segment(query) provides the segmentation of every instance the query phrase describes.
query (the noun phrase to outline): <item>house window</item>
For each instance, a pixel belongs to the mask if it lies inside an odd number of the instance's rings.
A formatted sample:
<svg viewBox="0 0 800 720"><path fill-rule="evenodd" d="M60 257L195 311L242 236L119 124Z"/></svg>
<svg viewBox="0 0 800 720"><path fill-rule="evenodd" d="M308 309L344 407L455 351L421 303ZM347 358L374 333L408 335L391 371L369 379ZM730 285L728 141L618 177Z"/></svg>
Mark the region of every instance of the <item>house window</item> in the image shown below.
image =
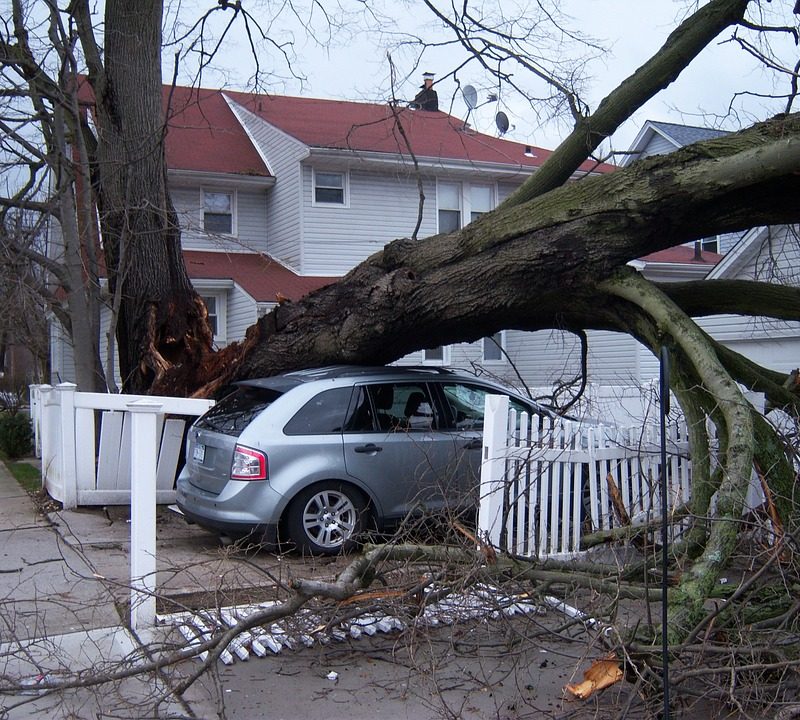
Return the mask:
<svg viewBox="0 0 800 720"><path fill-rule="evenodd" d="M212 331L214 342L218 345L224 345L226 342L226 322L225 313L226 307L225 296L222 292L215 294L204 294L201 297L206 306L207 312L207 319Z"/></svg>
<svg viewBox="0 0 800 720"><path fill-rule="evenodd" d="M493 209L495 202L495 193L494 186L482 184L468 183L439 182L437 186L438 220L440 233L448 233L457 231L483 214Z"/></svg>
<svg viewBox="0 0 800 720"><path fill-rule="evenodd" d="M505 333L501 331L489 337L483 338L482 343L482 352L483 362L501 362L504 358L504 351Z"/></svg>
<svg viewBox="0 0 800 720"><path fill-rule="evenodd" d="M234 194L231 192L203 191L204 230L209 233L232 235L234 231Z"/></svg>
<svg viewBox="0 0 800 720"><path fill-rule="evenodd" d="M482 185L472 184L470 188L470 222L474 221L483 214L491 210L493 206L493 188L488 185Z"/></svg>
<svg viewBox="0 0 800 720"><path fill-rule="evenodd" d="M460 183L451 183L439 182L437 189L438 215L439 233L451 233L461 228L461 199L462 189Z"/></svg>
<svg viewBox="0 0 800 720"><path fill-rule="evenodd" d="M706 238L702 240L702 251L707 252L719 253L719 240L717 236L711 238Z"/></svg>
<svg viewBox="0 0 800 720"><path fill-rule="evenodd" d="M347 203L347 177L345 173L337 172L326 172L314 171L313 175L314 193L314 204L338 205L345 206Z"/></svg>
<svg viewBox="0 0 800 720"><path fill-rule="evenodd" d="M445 364L448 359L447 346L438 346L436 347L423 350L423 362L433 364Z"/></svg>

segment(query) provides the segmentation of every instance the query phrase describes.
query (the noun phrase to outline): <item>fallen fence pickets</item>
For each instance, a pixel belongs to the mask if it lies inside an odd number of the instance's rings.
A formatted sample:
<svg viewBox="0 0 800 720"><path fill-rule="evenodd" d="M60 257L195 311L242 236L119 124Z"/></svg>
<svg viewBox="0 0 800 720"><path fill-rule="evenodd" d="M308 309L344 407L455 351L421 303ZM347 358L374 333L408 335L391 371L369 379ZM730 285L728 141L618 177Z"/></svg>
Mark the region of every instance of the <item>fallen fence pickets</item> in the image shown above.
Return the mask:
<svg viewBox="0 0 800 720"><path fill-rule="evenodd" d="M220 655L220 660L225 664L233 664L237 658L245 662L252 654L260 657L305 647L384 633L399 632L411 626L434 627L462 622L523 614L543 614L546 610L523 595L513 596L505 595L496 588L486 585L477 585L465 591L456 591L437 601L421 605L418 613L403 619L395 615L372 612L339 622L332 626L313 610L303 609L289 617L244 631L235 637ZM188 647L197 646L216 635L228 630L255 613L276 606L276 601L249 605L238 605L218 608L158 615L158 623L174 626L186 640ZM207 659L208 651L202 651L196 656L202 660Z"/></svg>

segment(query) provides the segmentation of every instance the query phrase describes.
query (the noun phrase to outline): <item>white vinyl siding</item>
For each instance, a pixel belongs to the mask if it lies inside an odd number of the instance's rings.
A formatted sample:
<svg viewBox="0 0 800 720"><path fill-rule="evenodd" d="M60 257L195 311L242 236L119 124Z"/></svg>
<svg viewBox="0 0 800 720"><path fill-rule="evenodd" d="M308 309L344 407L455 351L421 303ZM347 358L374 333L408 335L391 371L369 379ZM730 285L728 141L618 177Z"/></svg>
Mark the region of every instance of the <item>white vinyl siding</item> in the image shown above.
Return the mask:
<svg viewBox="0 0 800 720"><path fill-rule="evenodd" d="M170 189L170 193L179 218L182 231L182 245L185 249L265 252L267 247L267 190L237 190L235 202L236 208L235 237L222 234L210 234L204 231L203 192L200 187L179 186Z"/></svg>
<svg viewBox="0 0 800 720"><path fill-rule="evenodd" d="M674 142L668 140L658 133L653 133L651 138L647 144L637 156L637 159L653 155L673 153L678 148Z"/></svg>
<svg viewBox="0 0 800 720"><path fill-rule="evenodd" d="M506 338L506 349L510 359L525 380L532 385L545 386L576 377L580 372L581 356L580 343L577 337L569 333L558 331L543 331L532 333L515 332L509 331ZM639 383L641 368L639 349L644 349L635 339L624 334L604 331L589 331L588 365L589 379L592 383L611 384L624 384Z"/></svg>
<svg viewBox="0 0 800 720"><path fill-rule="evenodd" d="M244 340L246 330L257 321L257 306L253 298L237 284L227 293L227 343Z"/></svg>
<svg viewBox="0 0 800 720"><path fill-rule="evenodd" d="M305 165L304 178L303 226L304 232L302 273L306 275L342 275L393 240L410 236L416 224L419 200L416 179L403 172L390 175L351 169L349 175L350 206L346 209L312 204L312 168ZM431 180L424 183L426 201L419 238L434 234L436 226L435 207L435 186Z"/></svg>
<svg viewBox="0 0 800 720"><path fill-rule="evenodd" d="M54 385L66 381L75 382L75 371L73 347L67 333L57 319L53 318L50 323L50 384Z"/></svg>
<svg viewBox="0 0 800 720"><path fill-rule="evenodd" d="M737 273L737 279L743 279L750 280L755 279L768 282L773 282L800 287L800 238L797 230L789 227L767 227L761 233L759 237L748 250L748 261Z"/></svg>
<svg viewBox="0 0 800 720"><path fill-rule="evenodd" d="M275 185L266 192L266 202L261 234L265 239L265 251L299 272L310 274L303 266L302 251L303 226L302 221L303 194L301 159L307 155L309 149L297 140L257 117L245 108L235 103L230 103L232 109L246 127L276 179Z"/></svg>

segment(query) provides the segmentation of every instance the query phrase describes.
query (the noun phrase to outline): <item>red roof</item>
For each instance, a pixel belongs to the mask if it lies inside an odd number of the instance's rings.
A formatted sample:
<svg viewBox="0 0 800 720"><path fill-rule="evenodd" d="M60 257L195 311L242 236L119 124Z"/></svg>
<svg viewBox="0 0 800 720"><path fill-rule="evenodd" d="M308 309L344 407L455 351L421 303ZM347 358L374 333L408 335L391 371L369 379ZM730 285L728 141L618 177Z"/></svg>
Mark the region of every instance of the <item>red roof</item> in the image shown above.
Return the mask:
<svg viewBox="0 0 800 720"><path fill-rule="evenodd" d="M409 146L416 157L431 160L459 160L476 163L497 163L523 168L537 168L551 155L549 150L480 133L465 125L464 121L446 113L415 110L382 104L247 93L223 90L165 86L163 90L164 106L168 111L167 162L169 169L241 174L268 177L270 173L263 159L227 104L225 96L309 147L409 155ZM616 166L585 161L581 166L582 171L607 172L614 170ZM93 99L90 85L82 77L79 91L82 102L91 106ZM399 130L401 122L408 143Z"/></svg>
<svg viewBox="0 0 800 720"><path fill-rule="evenodd" d="M164 87L164 103L168 110L168 126L166 148L167 165L171 169L240 174L267 177L271 175L252 142L219 91L199 90L177 87L171 93L171 88Z"/></svg>
<svg viewBox="0 0 800 720"><path fill-rule="evenodd" d="M406 142L398 127L400 121L412 151L418 158L460 160L478 163L498 163L521 167L539 167L552 151L479 133L464 125L464 121L443 112L431 112L379 104L214 90L175 87L172 96L173 114L169 122L168 161L170 167L228 172L255 172L258 165L252 144L245 153L249 141L226 104L223 94L253 113L309 147L410 155ZM580 168L585 171L608 172L615 166L587 161Z"/></svg>
<svg viewBox="0 0 800 720"><path fill-rule="evenodd" d="M335 277L301 276L296 274L283 265L267 256L255 253L230 253L190 250L184 250L183 253L188 273L191 279L229 279L235 281L258 302L276 302L280 295L294 301L314 290L339 279Z"/></svg>
<svg viewBox="0 0 800 720"><path fill-rule="evenodd" d="M709 266L709 269L718 263L723 257L723 255L708 251L702 251L699 257L696 257L694 247L683 245L674 247L652 253L640 258L640 260L651 263L694 264Z"/></svg>

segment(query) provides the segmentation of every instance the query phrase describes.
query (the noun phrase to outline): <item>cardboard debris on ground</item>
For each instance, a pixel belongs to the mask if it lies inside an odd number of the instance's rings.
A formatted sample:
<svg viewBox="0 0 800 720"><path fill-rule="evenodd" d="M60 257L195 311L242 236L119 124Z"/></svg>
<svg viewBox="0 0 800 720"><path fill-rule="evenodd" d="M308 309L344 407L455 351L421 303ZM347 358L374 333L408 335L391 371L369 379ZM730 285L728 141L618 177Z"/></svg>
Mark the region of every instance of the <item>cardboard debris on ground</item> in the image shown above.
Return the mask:
<svg viewBox="0 0 800 720"><path fill-rule="evenodd" d="M619 660L613 655L603 659L595 661L585 672L583 682L576 684L568 684L565 689L578 699L586 699L594 693L618 682L622 679L623 675Z"/></svg>

